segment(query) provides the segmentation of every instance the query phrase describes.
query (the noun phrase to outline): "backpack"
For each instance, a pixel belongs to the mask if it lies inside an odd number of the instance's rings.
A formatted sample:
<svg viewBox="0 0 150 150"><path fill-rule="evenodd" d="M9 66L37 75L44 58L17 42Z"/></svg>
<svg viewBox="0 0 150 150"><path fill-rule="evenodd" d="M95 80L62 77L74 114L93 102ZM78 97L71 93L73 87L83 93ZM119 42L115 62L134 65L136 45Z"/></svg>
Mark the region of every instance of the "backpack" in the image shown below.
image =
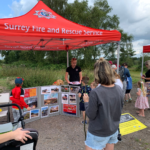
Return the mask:
<svg viewBox="0 0 150 150"><path fill-rule="evenodd" d="M125 89L130 90L132 89L132 78L131 77L127 77L127 88Z"/></svg>
<svg viewBox="0 0 150 150"><path fill-rule="evenodd" d="M122 81L126 80L125 79L124 73L125 69L122 65L119 69L119 74Z"/></svg>

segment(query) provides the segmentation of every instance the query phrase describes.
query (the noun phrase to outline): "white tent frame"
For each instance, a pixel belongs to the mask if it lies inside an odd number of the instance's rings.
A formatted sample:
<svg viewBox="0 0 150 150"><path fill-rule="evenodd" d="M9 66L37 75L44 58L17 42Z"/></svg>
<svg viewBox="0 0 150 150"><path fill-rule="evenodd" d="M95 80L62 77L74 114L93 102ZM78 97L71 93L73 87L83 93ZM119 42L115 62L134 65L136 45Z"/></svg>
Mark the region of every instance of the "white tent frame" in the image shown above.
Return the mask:
<svg viewBox="0 0 150 150"><path fill-rule="evenodd" d="M143 71L144 59L144 54L143 52L142 61L142 66L141 73L143 76Z"/></svg>

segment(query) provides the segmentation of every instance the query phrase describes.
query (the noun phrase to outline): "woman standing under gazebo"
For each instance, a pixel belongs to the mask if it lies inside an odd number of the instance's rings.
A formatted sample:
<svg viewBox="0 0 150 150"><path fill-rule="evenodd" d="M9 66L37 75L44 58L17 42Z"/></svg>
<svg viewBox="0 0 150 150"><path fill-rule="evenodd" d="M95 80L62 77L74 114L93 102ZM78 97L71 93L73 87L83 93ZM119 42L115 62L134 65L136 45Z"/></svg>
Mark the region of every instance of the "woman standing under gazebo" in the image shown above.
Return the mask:
<svg viewBox="0 0 150 150"><path fill-rule="evenodd" d="M77 66L77 59L76 58L72 58L71 62L71 66L66 69L65 79L69 85L76 85L80 86L81 84L82 77L82 73L81 68ZM68 78L68 74L69 76L69 81Z"/></svg>

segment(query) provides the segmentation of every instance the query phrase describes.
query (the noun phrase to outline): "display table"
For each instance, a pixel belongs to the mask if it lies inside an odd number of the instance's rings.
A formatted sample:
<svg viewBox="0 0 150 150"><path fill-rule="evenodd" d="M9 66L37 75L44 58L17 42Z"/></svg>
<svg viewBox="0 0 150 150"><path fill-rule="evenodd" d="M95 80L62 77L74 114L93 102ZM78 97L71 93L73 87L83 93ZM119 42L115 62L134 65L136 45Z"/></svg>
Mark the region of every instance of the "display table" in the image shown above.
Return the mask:
<svg viewBox="0 0 150 150"><path fill-rule="evenodd" d="M78 94L80 87L78 86L65 85L61 86L49 85L51 86L33 87L29 88L25 88L24 91L25 94L24 99L26 103L32 109L29 111L28 112L25 108L24 111L24 118L26 123L27 123L38 120L39 119L53 116L58 115L63 115L75 117L80 117L79 105L80 99L78 96Z"/></svg>

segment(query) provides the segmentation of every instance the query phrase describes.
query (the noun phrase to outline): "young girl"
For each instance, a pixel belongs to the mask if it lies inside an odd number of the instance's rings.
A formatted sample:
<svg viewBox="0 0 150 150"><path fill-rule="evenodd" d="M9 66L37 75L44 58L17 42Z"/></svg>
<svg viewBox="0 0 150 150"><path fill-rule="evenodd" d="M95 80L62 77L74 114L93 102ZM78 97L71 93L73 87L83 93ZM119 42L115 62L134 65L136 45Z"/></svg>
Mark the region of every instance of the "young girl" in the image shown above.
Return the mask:
<svg viewBox="0 0 150 150"><path fill-rule="evenodd" d="M141 81L138 82L138 87L137 91L139 91L137 93L138 97L135 104L135 107L140 109L140 110L136 112L140 114L137 114L142 117L145 117L144 110L144 109L149 108L149 104L146 96L147 92L146 94L146 88L144 87L144 83Z"/></svg>

